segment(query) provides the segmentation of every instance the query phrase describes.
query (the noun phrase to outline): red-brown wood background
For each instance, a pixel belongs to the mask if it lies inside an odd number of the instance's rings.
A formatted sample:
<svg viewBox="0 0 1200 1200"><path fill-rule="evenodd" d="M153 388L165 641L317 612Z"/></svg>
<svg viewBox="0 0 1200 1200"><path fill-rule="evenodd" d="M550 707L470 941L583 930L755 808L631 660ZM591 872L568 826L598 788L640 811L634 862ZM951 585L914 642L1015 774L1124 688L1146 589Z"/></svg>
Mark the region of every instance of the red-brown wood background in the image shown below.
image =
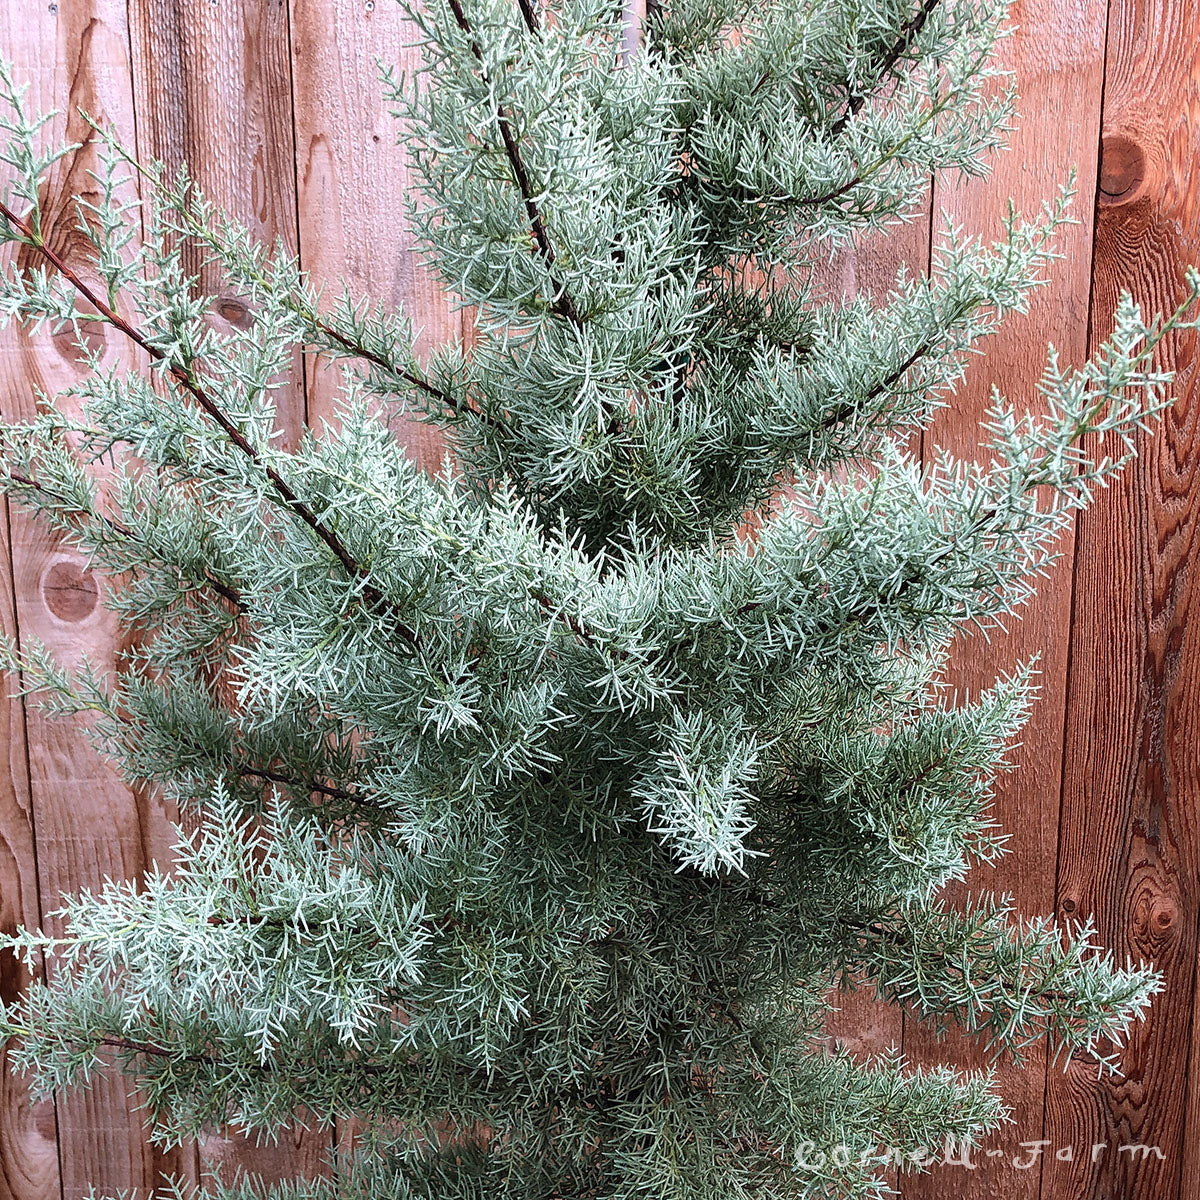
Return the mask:
<svg viewBox="0 0 1200 1200"><path fill-rule="evenodd" d="M1094 918L1107 945L1156 962L1169 984L1123 1056L1123 1075L1099 1081L1087 1067L1049 1067L1043 1054L999 1077L1015 1122L972 1161L901 1181L908 1200L1167 1200L1200 1198L1200 1022L1195 965L1200 896L1200 587L1193 568L1200 539L1200 398L1192 340L1177 340L1162 357L1177 369L1179 402L1145 442L1138 462L1083 515L1038 600L1007 638L963 644L957 678L972 688L1034 650L1042 652L1043 696L998 806L1015 851L979 882L1013 892L1025 911ZM0 54L12 60L38 106L85 110L113 124L140 155L189 162L205 190L267 237L282 238L317 276L348 283L413 314L428 345L460 323L418 264L397 216L408 173L379 94L374 58L409 59L408 33L392 0L0 0ZM1126 288L1151 309L1174 305L1184 264L1200 261L1200 0L1016 0L1017 33L1003 49L1021 92L1021 127L986 181L934 180L928 208L985 237L995 236L1008 197L1033 210L1077 166L1081 195L1060 263L1028 315L1008 321L930 437L968 454L993 379L1015 397L1031 397L1048 338L1076 362L1104 336L1117 295ZM0 929L35 923L68 891L138 872L169 847L169 817L155 797L129 793L99 761L78 731L5 701L0 714ZM89 1189L148 1188L167 1172L193 1178L242 1166L274 1178L317 1169L333 1135L305 1131L266 1151L224 1135L167 1155L146 1144L134 1096L112 1076L89 1091L30 1106L19 1082L0 1069L0 1200L74 1200ZM113 661L121 646L81 560L24 517L0 507L0 626L6 634L46 639L63 657ZM7 416L31 412L38 389L52 390L79 370L67 344L10 330L0 338L0 405ZM835 1020L838 1034L865 1051L900 1042L913 1058L981 1065L979 1051L954 1042L938 1045L911 1022L855 997ZM849 289L885 285L900 259L926 266L931 221L920 221L831 264L831 283ZM291 431L330 412L332 377L297 363L282 419ZM72 254L70 196L89 189L87 147L60 164L51 183L52 237ZM23 979L7 958L0 961L0 995L11 1000ZM424 461L437 446L427 429L409 427L409 444ZM213 320L238 320L238 299L216 294ZM84 141L80 119L63 115L58 128Z"/></svg>

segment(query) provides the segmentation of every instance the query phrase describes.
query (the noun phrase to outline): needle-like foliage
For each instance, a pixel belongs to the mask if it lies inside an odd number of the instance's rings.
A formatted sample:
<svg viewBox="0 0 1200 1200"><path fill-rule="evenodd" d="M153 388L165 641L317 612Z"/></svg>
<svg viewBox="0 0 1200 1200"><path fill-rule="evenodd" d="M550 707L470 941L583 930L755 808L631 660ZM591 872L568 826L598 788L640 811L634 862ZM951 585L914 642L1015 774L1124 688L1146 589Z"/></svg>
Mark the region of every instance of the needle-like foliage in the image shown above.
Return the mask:
<svg viewBox="0 0 1200 1200"><path fill-rule="evenodd" d="M133 645L116 674L65 670L28 638L4 654L21 687L54 712L87 715L98 742L133 783L156 787L188 814L173 867L70 899L53 936L22 930L9 943L47 976L0 1016L0 1033L42 1090L81 1084L114 1061L140 1081L154 1137L167 1144L225 1122L268 1136L294 1119L359 1121L360 1143L324 1180L277 1193L300 1200L789 1200L882 1195L882 1165L987 1133L1004 1115L988 1076L912 1068L897 1054L861 1061L827 1043L830 988L851 982L1012 1054L1046 1034L1065 1052L1094 1055L1144 1010L1159 981L1148 967L1116 964L1081 930L1015 914L1004 896L948 905L943 887L1004 848L988 802L1031 701L1028 664L972 700L950 695L942 671L954 637L1000 623L1026 600L1074 511L1118 470L1166 394L1152 355L1164 334L1190 325L1199 276L1173 316L1150 322L1123 299L1112 336L1082 367L1050 359L1029 417L997 393L977 462L905 452L907 437L953 396L969 354L1044 278L1071 189L1031 221L1012 216L996 246L945 231L928 274L901 272L887 295L831 299L816 270L836 247L909 216L931 171L980 172L1011 118L1008 82L989 62L1005 16L1001 0L678 0L651 4L636 51L613 0L428 0L411 9L424 66L385 80L419 179L411 215L434 272L475 316L472 339L417 360L406 321L362 299L325 297L281 248L258 245L187 180L131 159L99 129L94 192L76 214L92 258L59 256L42 185L58 156L4 69L1 314L28 329L75 329L87 370L1 438L3 491L91 556ZM275 399L300 347L343 374L337 420L287 450L276 433ZM417 470L388 423L404 407L444 430L452 455L436 477ZM247 300L253 319L217 330L193 276L197 263ZM98 321L132 353L102 355L84 334ZM234 1200L252 1185L228 1182L212 1194Z"/></svg>

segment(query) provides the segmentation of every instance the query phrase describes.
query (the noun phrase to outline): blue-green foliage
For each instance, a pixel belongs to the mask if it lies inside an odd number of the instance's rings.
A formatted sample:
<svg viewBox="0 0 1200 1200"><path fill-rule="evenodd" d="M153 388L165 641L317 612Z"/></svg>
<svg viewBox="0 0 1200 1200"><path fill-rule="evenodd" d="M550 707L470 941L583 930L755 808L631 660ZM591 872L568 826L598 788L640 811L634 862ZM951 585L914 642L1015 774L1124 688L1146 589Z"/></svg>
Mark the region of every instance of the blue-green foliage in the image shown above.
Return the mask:
<svg viewBox="0 0 1200 1200"><path fill-rule="evenodd" d="M1122 1034L1159 985L1150 969L1118 966L1081 931L1016 918L1004 897L947 906L942 887L1003 850L988 802L1031 698L1028 666L971 701L948 696L940 680L948 644L965 627L993 627L1028 598L1072 512L1124 462L1168 382L1151 364L1157 340L1187 323L1199 279L1176 315L1150 324L1123 300L1111 339L1078 369L1050 359L1032 417L996 396L978 464L903 449L960 380L966 355L1041 282L1070 193L990 247L946 231L929 276L902 271L885 297L830 298L813 270L838 246L912 214L931 170L979 171L1010 119L1007 81L987 64L1005 15L1000 0L676 0L652 4L636 51L611 0L432 0L411 12L425 50L418 76L387 81L420 182L412 216L436 275L475 315L472 339L417 360L403 319L349 296L328 302L279 248L260 247L192 187L101 137L94 198L78 214L96 255L80 276L56 271L37 182L55 162L8 71L3 239L21 249L0 275L0 313L32 329L111 324L137 345L140 370L91 353L82 379L3 436L4 490L87 552L111 581L110 603L136 641L117 676L65 671L30 641L7 647L8 665L52 712L89 712L98 741L132 781L155 786L190 814L174 870L70 900L57 938L21 931L14 948L52 963L49 980L0 1015L0 1030L41 1088L82 1083L113 1057L142 1082L156 1137L168 1143L225 1120L269 1136L301 1109L314 1121L358 1117L364 1137L330 1180L277 1191L281 1200L363 1196L434 1200L756 1200L881 1195L880 1161L986 1133L1003 1115L987 1077L911 1069L896 1054L864 1062L829 1047L822 1030L833 985L863 983L934 1023L958 1022L1012 1053L1044 1034L1077 1054ZM275 395L300 346L345 374L342 411L289 452L274 433ZM447 431L454 457L435 478L416 469L387 422L403 406ZM244 329L214 330L183 258L220 270L255 313ZM1097 462L1078 449L1095 432L1116 452Z"/></svg>

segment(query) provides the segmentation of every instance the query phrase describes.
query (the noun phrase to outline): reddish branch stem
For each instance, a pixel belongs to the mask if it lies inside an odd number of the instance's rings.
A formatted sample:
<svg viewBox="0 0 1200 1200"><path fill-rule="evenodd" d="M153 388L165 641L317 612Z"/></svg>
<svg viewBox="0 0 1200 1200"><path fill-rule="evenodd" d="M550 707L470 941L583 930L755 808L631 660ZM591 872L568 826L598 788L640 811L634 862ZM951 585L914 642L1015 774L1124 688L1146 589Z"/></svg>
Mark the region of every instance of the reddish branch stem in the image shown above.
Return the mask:
<svg viewBox="0 0 1200 1200"><path fill-rule="evenodd" d="M520 191L529 222L541 256L548 266L556 261L556 252L545 225L520 148L509 118L502 104L497 104L497 124L512 173ZM484 63L483 54L460 0L449 0L449 6L460 29L470 37L470 51L482 67ZM582 319L573 300L564 289L550 303L551 310L578 326L582 324ZM521 1L521 10L532 33L537 31L537 18L526 0Z"/></svg>
<svg viewBox="0 0 1200 1200"><path fill-rule="evenodd" d="M919 10L901 28L900 36L879 64L876 79L880 80L887 75L909 48L924 26L928 18L942 0L924 0ZM851 118L861 110L866 100L866 94L852 94L842 115L831 127L830 132L835 137L841 134Z"/></svg>
<svg viewBox="0 0 1200 1200"><path fill-rule="evenodd" d="M333 328L319 321L314 321L315 326L325 335L355 356L373 364L393 375L398 376L415 388L432 397L456 414L463 411L464 405L448 393L438 388L418 374L397 366L382 356L367 349ZM501 422L468 403L467 411L481 422L497 427L501 426Z"/></svg>

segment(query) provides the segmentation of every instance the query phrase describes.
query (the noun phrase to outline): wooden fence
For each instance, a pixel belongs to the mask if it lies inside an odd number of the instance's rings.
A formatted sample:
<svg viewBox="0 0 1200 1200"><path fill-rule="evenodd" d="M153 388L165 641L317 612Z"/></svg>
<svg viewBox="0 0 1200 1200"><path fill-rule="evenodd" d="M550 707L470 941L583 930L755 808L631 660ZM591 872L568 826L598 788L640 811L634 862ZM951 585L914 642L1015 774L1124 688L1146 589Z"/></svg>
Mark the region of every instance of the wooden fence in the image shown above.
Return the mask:
<svg viewBox="0 0 1200 1200"><path fill-rule="evenodd" d="M1041 1200L1200 1198L1200 1030L1194 1040L1200 851L1200 593L1193 569L1200 529L1200 398L1190 339L1170 346L1181 398L1129 471L1082 516L1059 564L1012 635L965 645L956 678L974 688L1034 650L1042 654L1042 698L998 807L1015 852L975 881L1011 891L1024 911L1094 918L1107 945L1155 961L1169 984L1123 1057L1124 1075L1099 1081L1087 1066L1050 1067L1039 1048L1024 1071L1000 1074L1015 1124L973 1160L902 1182L906 1198ZM459 321L415 261L398 215L409 175L379 93L374 58L408 59L407 32L392 0L0 0L0 46L42 107L82 108L113 124L140 155L189 162L204 189L263 235L296 249L306 269L409 309L430 344L452 333ZM1171 0L1016 0L1017 32L1003 52L1021 88L1021 126L987 181L935 180L929 213L945 210L962 229L994 237L1008 197L1032 210L1077 166L1081 197L1061 262L1027 316L1010 320L932 431L932 440L969 455L993 377L1017 397L1031 397L1048 338L1073 362L1104 336L1119 292L1127 288L1150 309L1174 305L1184 263L1200 259L1200 1ZM0 708L0 927L37 923L68 891L137 873L169 848L169 818L155 797L130 793L98 760L78 731L9 702ZM332 1136L301 1131L278 1148L260 1150L227 1136L167 1154L148 1146L124 1083L106 1076L89 1092L30 1106L19 1080L0 1074L0 1200L82 1196L88 1187L148 1189L161 1175L247 1166L272 1178L319 1168ZM122 648L82 560L20 514L0 511L0 538L10 565L0 576L0 624L7 635L42 638L65 658L111 663ZM0 402L8 416L31 413L37 389L54 390L79 370L66 341L9 331L0 343ZM842 1037L866 1051L899 1042L914 1059L981 1066L980 1052L954 1040L938 1046L912 1022L855 998L836 1019ZM902 258L923 269L941 217L930 217L831 263L834 280L852 288L884 285ZM331 411L333 376L297 362L283 416L292 431ZM87 149L59 164L49 199L57 247L71 255L71 195L89 190ZM236 296L213 295L213 320L238 322L245 310ZM8 959L0 963L0 992L10 1000L23 981ZM418 457L437 450L428 430L412 425L410 443ZM76 115L59 121L75 141L87 133Z"/></svg>

